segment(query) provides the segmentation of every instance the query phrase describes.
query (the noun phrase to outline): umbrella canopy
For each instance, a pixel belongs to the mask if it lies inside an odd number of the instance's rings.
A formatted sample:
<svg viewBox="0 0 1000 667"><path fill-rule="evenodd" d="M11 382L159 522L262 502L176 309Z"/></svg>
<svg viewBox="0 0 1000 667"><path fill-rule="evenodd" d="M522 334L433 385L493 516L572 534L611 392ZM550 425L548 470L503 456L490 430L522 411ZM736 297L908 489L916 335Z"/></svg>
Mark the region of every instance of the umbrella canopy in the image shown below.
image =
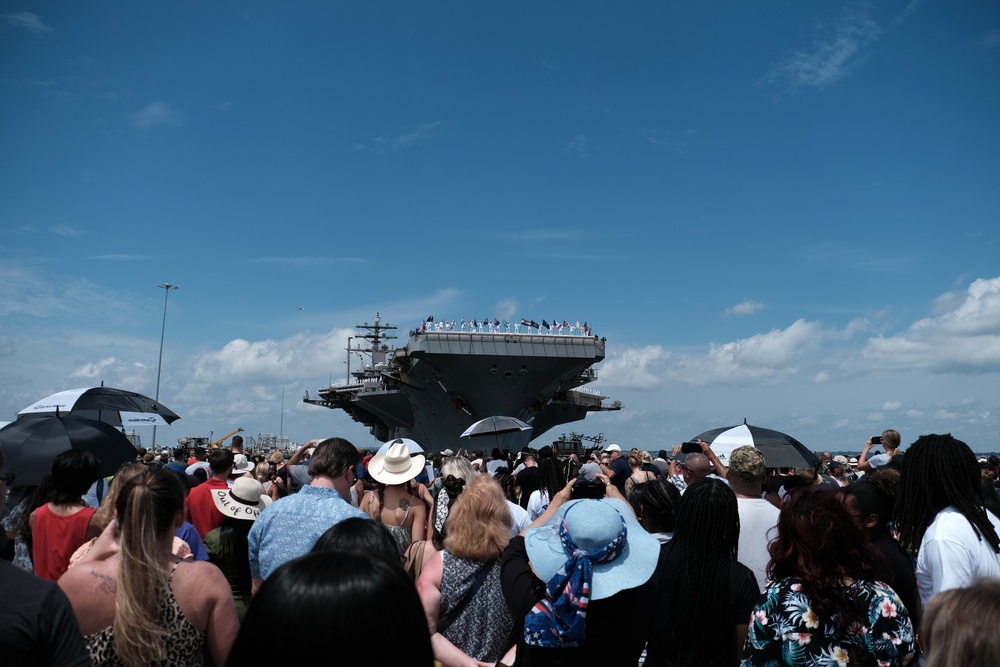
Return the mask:
<svg viewBox="0 0 1000 667"><path fill-rule="evenodd" d="M710 444L722 463L728 465L729 456L735 448L746 445L754 446L762 452L767 468L812 467L818 460L815 454L793 437L781 432L751 425L745 422L739 425L719 428L707 431L697 436L692 440L702 440Z"/></svg>
<svg viewBox="0 0 1000 667"><path fill-rule="evenodd" d="M424 449L419 444L413 440L408 438L398 438L385 443L377 450L376 455L385 455L393 444L398 443L402 443L406 445L410 455L419 454L423 453Z"/></svg>
<svg viewBox="0 0 1000 667"><path fill-rule="evenodd" d="M526 423L513 417L505 416L491 416L474 423L465 430L460 437L470 437L496 435L507 433L531 430L532 427Z"/></svg>
<svg viewBox="0 0 1000 667"><path fill-rule="evenodd" d="M101 476L113 475L123 464L136 460L137 450L122 432L106 422L74 417L47 417L43 418L17 420L0 429L0 445L4 453L7 473L13 476L11 485L23 486L39 484L50 470L52 462L56 456L71 449L89 451L101 460Z"/></svg>
<svg viewBox="0 0 1000 667"><path fill-rule="evenodd" d="M108 387L102 386L67 390L55 393L34 403L18 412L18 418L41 416L70 416L102 421L115 426L166 426L181 417L155 400L139 393Z"/></svg>

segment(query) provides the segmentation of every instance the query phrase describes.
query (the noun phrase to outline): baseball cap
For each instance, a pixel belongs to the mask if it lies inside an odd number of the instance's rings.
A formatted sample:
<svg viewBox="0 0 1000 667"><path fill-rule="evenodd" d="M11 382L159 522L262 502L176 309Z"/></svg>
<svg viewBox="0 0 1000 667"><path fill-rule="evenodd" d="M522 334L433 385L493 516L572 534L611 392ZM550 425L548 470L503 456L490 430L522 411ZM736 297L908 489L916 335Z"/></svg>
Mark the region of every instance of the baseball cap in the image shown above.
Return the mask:
<svg viewBox="0 0 1000 667"><path fill-rule="evenodd" d="M757 448L747 445L743 445L733 450L729 457L729 469L734 473L742 480L748 482L757 481L763 479L765 475L765 460L763 455Z"/></svg>
<svg viewBox="0 0 1000 667"><path fill-rule="evenodd" d="M611 444L603 451L607 452L614 451L620 452L622 451L619 445L617 444Z"/></svg>

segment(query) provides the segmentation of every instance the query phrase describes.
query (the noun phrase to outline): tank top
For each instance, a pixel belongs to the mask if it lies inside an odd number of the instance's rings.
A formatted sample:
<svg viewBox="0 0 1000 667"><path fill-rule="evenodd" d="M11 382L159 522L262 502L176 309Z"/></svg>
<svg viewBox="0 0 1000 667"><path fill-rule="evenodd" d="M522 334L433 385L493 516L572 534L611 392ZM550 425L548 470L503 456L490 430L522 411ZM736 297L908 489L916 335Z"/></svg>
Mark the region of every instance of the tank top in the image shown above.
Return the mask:
<svg viewBox="0 0 1000 667"><path fill-rule="evenodd" d="M500 585L500 559L485 563L454 556L446 550L442 552L443 568L441 582L441 605L439 618L446 618L452 608L460 602L465 592L474 582L480 568L488 567L488 573L483 583L449 627L437 629L445 637L470 657L486 662L494 662L502 658L510 647L506 645L513 623Z"/></svg>
<svg viewBox="0 0 1000 667"><path fill-rule="evenodd" d="M56 581L68 569L70 558L77 549L87 541L87 530L91 518L96 511L94 508L86 507L70 515L61 515L53 513L46 504L36 508L34 523L32 530L32 541L34 573L41 578Z"/></svg>
<svg viewBox="0 0 1000 667"><path fill-rule="evenodd" d="M181 559L174 560L165 588L157 592L159 625L167 631L164 641L164 660L149 664L161 667L173 666L182 667L200 667L204 665L205 633L194 627L181 610L173 593L171 584L177 565ZM98 632L84 637L84 642L95 667L127 667L117 654L114 647L113 625Z"/></svg>
<svg viewBox="0 0 1000 667"><path fill-rule="evenodd" d="M400 555L404 555L407 549L412 542L412 527L405 526L406 521L413 501L408 501L406 504L403 518L400 525L393 525L382 523L381 518L377 519L389 532L395 541L399 549ZM368 500L368 512L370 516L374 499L374 494L370 494ZM381 517L382 509L380 505L379 517Z"/></svg>

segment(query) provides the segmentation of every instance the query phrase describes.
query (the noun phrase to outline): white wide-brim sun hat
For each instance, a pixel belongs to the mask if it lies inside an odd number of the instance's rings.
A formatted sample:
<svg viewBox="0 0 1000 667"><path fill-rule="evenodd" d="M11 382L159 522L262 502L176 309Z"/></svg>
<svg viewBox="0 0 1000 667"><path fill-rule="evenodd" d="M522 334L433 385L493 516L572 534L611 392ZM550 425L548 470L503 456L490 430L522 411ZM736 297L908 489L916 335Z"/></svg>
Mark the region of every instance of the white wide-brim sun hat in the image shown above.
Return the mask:
<svg viewBox="0 0 1000 667"><path fill-rule="evenodd" d="M421 454L411 456L407 443L400 441L396 441L391 444L387 452L373 456L369 462L366 471L372 478L381 483L391 485L404 483L414 478L425 469L425 456Z"/></svg>

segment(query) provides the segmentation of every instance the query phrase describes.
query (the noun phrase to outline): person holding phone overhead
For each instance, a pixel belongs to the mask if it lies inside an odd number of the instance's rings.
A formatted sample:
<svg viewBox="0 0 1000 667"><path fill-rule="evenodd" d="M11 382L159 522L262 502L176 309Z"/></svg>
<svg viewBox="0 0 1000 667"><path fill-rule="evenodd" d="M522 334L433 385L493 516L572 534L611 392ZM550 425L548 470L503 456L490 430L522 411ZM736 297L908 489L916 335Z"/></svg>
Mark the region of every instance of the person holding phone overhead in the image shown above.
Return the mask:
<svg viewBox="0 0 1000 667"><path fill-rule="evenodd" d="M894 456L901 454L899 450L901 439L899 432L888 428L879 436L873 436L867 440L858 459L857 469L864 472L875 470L889 466ZM870 459L868 455L872 447L881 444L884 448L886 453L873 455Z"/></svg>

